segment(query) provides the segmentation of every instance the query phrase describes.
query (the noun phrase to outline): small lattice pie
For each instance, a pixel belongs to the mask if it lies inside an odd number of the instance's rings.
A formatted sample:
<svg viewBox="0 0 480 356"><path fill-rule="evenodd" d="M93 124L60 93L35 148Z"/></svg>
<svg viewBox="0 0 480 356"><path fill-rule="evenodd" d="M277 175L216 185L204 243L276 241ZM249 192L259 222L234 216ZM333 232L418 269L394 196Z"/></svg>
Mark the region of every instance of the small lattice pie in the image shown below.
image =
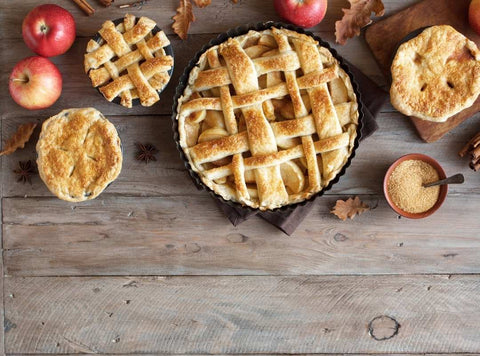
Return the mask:
<svg viewBox="0 0 480 356"><path fill-rule="evenodd" d="M48 119L43 124L39 140L36 147L38 156L37 161L39 175L51 192L61 199L73 202L77 202L96 198L112 181L114 181L121 171L122 163L121 141L114 126L100 112L93 108L83 108L81 109L67 109Z"/></svg>
<svg viewBox="0 0 480 356"><path fill-rule="evenodd" d="M335 177L348 160L354 145L359 115L356 97L349 77L328 49L321 46L312 37L284 29L272 28L264 31L251 31L244 35L232 38L207 50L190 73L188 85L178 103L177 115L180 144L193 169L207 186L225 199L263 210L272 209L305 200L321 190Z"/></svg>
<svg viewBox="0 0 480 356"><path fill-rule="evenodd" d="M170 79L169 71L173 68L173 57L166 54L165 49L170 43L163 31L155 32L156 22L146 17L141 17L138 21L134 15L126 14L123 23L116 25L111 21L106 21L99 31L100 39L96 41L92 39L88 42L84 62L85 71L88 73L94 87L99 87L100 91L109 102L120 96L120 104L131 109L133 99L139 98L141 105L150 106L160 100L158 92L164 88Z"/></svg>
<svg viewBox="0 0 480 356"><path fill-rule="evenodd" d="M428 121L443 122L460 111L473 105L480 92L480 52L475 44L449 25L428 27L419 35L401 45L396 54L391 67L392 81L390 92L392 105L403 114L420 118Z"/></svg>

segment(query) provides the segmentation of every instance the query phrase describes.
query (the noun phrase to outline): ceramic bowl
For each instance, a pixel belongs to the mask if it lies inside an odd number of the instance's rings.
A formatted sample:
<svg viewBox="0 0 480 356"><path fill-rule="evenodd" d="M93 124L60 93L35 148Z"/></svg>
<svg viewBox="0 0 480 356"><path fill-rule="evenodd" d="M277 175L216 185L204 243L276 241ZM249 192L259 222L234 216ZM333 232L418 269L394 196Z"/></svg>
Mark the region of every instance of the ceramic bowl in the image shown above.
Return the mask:
<svg viewBox="0 0 480 356"><path fill-rule="evenodd" d="M445 200L448 189L448 185L441 185L439 196L433 207L426 211L421 213L410 213L403 210L396 206L389 195L388 190L388 181L395 168L401 163L408 160L421 160L429 164L436 169L439 175L439 179L445 179L446 175L445 172L439 163L434 159L425 155L417 153L412 153L403 156L398 159L390 166L385 175L383 186L384 194L387 201L391 208L398 214L404 217L412 219L420 219L431 215L438 210Z"/></svg>

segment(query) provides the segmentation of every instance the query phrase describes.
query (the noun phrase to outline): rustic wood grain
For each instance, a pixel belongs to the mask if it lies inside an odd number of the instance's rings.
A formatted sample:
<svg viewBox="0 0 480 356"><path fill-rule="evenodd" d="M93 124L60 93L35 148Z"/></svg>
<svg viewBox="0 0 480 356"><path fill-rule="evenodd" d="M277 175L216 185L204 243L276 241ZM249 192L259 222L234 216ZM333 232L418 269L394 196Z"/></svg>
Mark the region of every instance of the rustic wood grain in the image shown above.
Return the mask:
<svg viewBox="0 0 480 356"><path fill-rule="evenodd" d="M3 169L0 173L0 216L1 214L0 223L0 245L2 249L2 253L0 257L0 322L4 327L0 331L0 352L5 353L4 335L5 325L4 314L4 302L3 304L4 296L3 284L4 278L4 274L3 251L3 192L4 183L3 185L4 178L4 174ZM0 120L0 138L2 137L3 127L3 121ZM0 167L3 167L3 155L0 158ZM0 142L0 147L3 151L3 142Z"/></svg>
<svg viewBox="0 0 480 356"><path fill-rule="evenodd" d="M382 194L382 181L388 166L397 158L404 154L412 152L421 152L439 160L448 174L463 172L467 181L462 185L450 186L450 194L475 194L480 192L480 175L468 169L468 159L459 158L457 153L471 137L476 132L480 131L480 121L473 119L466 122L450 134L447 139L431 144L423 144L414 131L409 120L400 114L385 113L380 115L377 121L380 127L372 137L362 141L354 159L346 174L328 193L337 194ZM124 150L124 162L122 171L119 177L102 195L117 194L140 196L184 195L205 194L196 189L186 171L172 139L171 120L168 116L115 116L109 117L119 132ZM25 197L52 196L38 176L33 177L32 185L16 183L13 171L20 160L36 159L35 147L41 125L38 125L30 141L25 148L3 158L2 173L4 177L3 197ZM152 143L158 148L157 161L147 164L135 160L135 142ZM43 118L39 119L32 117L20 117L3 120L4 131L2 141L6 140L20 124L32 121L42 122Z"/></svg>
<svg viewBox="0 0 480 356"><path fill-rule="evenodd" d="M0 323L4 326L0 331L0 353L5 353L5 348L4 337L6 329L9 325L4 318L4 274L3 251L3 231L0 233L2 248L2 254L0 257ZM3 223L0 222L0 226L3 230ZM2 207L0 201L0 210Z"/></svg>
<svg viewBox="0 0 480 356"><path fill-rule="evenodd" d="M52 1L72 12L76 21L78 38L71 49L64 55L53 58L54 62L59 65L61 72L68 75L69 80L65 82L62 96L56 104L50 108L37 112L43 116L52 115L66 107L72 107L71 98L76 97L75 106L93 105L108 115L115 114L147 114L170 113L171 98L179 76L185 65L197 50L217 34L239 25L270 20L279 20L270 1L241 0L236 6L228 0L217 0L205 9L195 9L197 20L191 28L192 36L186 41L181 41L170 31L170 23L177 4L176 0L167 1L151 1L141 9L135 8L132 12L139 16L145 15L154 17L160 25L171 37L176 56L176 65L174 77L162 96L163 100L152 108L136 108L129 111L115 104L109 104L90 86L82 68L82 57L87 40L100 26L107 19L121 17L126 11L113 6L105 8L96 3L97 13L91 17L85 16L72 1ZM32 0L16 2L14 7L8 0L2 0L0 4L0 35L2 39L0 45L2 60L1 82L6 83L9 74L15 63L33 53L26 48L21 38L21 20L38 2ZM346 58L351 60L369 75L379 82L384 82L362 40L357 38L349 41L347 46L335 46ZM330 43L334 43L334 23L342 16L341 7L348 7L347 1L330 1L326 18L321 24L311 29ZM0 105L5 108L2 117L24 115L25 111L16 106L8 95L7 84L0 87ZM403 1L388 1L386 9L388 15L415 1ZM126 2L117 0L118 5ZM360 52L368 55L358 56Z"/></svg>
<svg viewBox="0 0 480 356"><path fill-rule="evenodd" d="M459 354L463 356L478 356L478 354L464 353L408 353L409 356L458 356ZM406 354L388 353L389 354L383 353L355 353L356 356L386 356L384 355L393 356L403 356ZM139 355L137 354L127 354L121 353L111 354L107 353L101 355L110 356L126 356ZM186 356L192 354L173 353L175 354L162 353L163 356ZM36 356L53 356L51 355L60 356L65 354L56 354L48 353L50 354L35 353ZM339 354L326 353L322 353L321 356L338 356ZM142 353L141 356L155 356L159 354ZM303 353L302 356L307 356L318 355L318 354ZM15 356L26 356L32 354L20 354L16 353ZM194 354L197 356L208 356L208 354ZM235 354L241 356L247 356L252 354ZM264 353L262 354L254 354L257 356L269 355ZM68 355L83 355L81 354L77 354L71 353ZM218 356L227 355L229 354L216 354Z"/></svg>
<svg viewBox="0 0 480 356"><path fill-rule="evenodd" d="M346 276L340 277L316 276L294 277L188 277L74 278L5 278L5 292L15 297L6 299L6 318L17 326L6 333L7 353L130 353L294 353L447 352L480 352L479 326L480 314L480 284L478 275L466 276ZM368 325L373 319L383 315L396 319L400 326L397 334L384 341L377 341L369 335Z"/></svg>
<svg viewBox="0 0 480 356"><path fill-rule="evenodd" d="M460 354L460 353L420 353L422 354L414 353L408 353L409 356L456 356ZM383 353L355 353L356 356L368 356L366 355L375 356L386 356L384 355L393 356L403 356L406 354L388 353L389 354ZM124 356L139 355L137 354L126 354L122 353L110 354L103 354L101 355L110 356ZM190 354L175 353L173 354L166 353L162 353L163 356L186 356ZM51 355L60 356L65 354L56 354L48 353L50 354L35 353L36 356L53 356ZM338 356L338 354L322 353L321 356ZM461 355L464 356L478 356L478 354L461 353ZM141 356L155 356L159 354L142 353ZM317 354L313 354L305 353L301 356L306 356L319 355ZM15 354L15 356L26 356L32 354ZM194 354L197 356L208 356L208 354ZM241 356L247 356L252 354L235 354ZM269 355L265 353L263 354L254 354L257 356ZM229 354L216 354L218 356L227 355ZM70 353L69 355L82 355L80 354L74 354Z"/></svg>
<svg viewBox="0 0 480 356"><path fill-rule="evenodd" d="M197 191L184 169L172 139L170 115L173 94L180 75L193 54L217 34L235 26L269 20L279 20L270 1L240 0L236 6L228 0L214 0L208 8L194 10L197 17L187 41L180 41L169 28L178 0L150 1L142 8L129 10L134 14L151 16L169 34L175 53L175 72L159 103L151 108L136 107L130 110L105 101L90 85L81 65L87 40L106 19L121 17L126 11L114 7L132 0L118 0L107 10L95 0L89 0L98 12L87 18L71 1L52 1L70 10L76 19L78 37L70 51L53 59L65 77L61 99L49 109L31 112L16 105L8 94L8 75L16 62L32 54L21 40L21 22L26 13L40 2L0 0L0 136L3 143L21 122L41 121L67 107L94 106L108 116L118 129L124 148L124 165L120 177L95 201L72 205L55 199L36 176L31 186L16 183L13 171L19 160L36 159L35 146L40 127L25 148L0 159L0 200L3 259L0 263L0 307L5 296L5 351L9 354L80 354L84 353L137 354L267 354L290 353L421 354L480 353L479 322L480 263L477 212L480 174L469 170L467 160L459 159L456 153L480 127L478 120L469 120L432 145L421 143L410 122L387 103L378 119L380 129L361 145L347 173L327 195L318 200L310 214L290 238L257 217L237 227L232 227L205 192ZM387 205L382 194L382 178L389 164L402 154L419 151L438 159L449 174L464 172L467 181L462 186L452 186L444 206L432 217L419 221L399 219ZM381 86L388 87L363 37L333 47ZM375 209L344 223L328 212L335 200L358 194ZM317 35L334 44L334 24L349 5L347 0L330 0L326 20L312 29ZM146 165L135 160L135 142L152 142L159 150L157 161ZM413 4L417 0L384 0L387 17ZM0 354L3 349L4 333L0 331ZM370 336L389 338L380 342ZM396 320L401 328L391 330Z"/></svg>
<svg viewBox="0 0 480 356"><path fill-rule="evenodd" d="M217 34L200 34L189 36L188 40L182 41L175 37L170 36L175 55L175 66L173 75L168 85L160 97L160 101L148 109L139 105L131 109L127 109L120 105L106 101L98 91L92 87L88 77L85 73L83 67L83 57L88 39L84 38L77 39L71 49L64 55L52 58L52 60L58 67L63 76L63 87L62 94L55 104L46 109L36 111L31 115L39 118L52 116L65 108L93 106L106 115L127 115L131 116L146 115L171 115L173 97L181 75L189 62L200 49L212 39L217 37ZM16 104L8 93L8 77L15 64L32 53L20 39L8 39L0 42L0 46L3 66L0 70L0 82L5 84L0 87L0 104L2 108L2 118L15 118L23 116L28 116L29 112ZM350 60L374 80L381 84L385 83L383 77L376 66L374 59L370 54L359 57L358 52L367 53L368 49L365 43L357 38L345 47L335 46L341 55ZM317 35L333 44L334 38L332 32L316 32Z"/></svg>
<svg viewBox="0 0 480 356"><path fill-rule="evenodd" d="M434 142L440 139L448 132L452 129L461 124L466 120L473 118L473 116L479 112L480 108L480 98L477 99L471 107L465 109L459 113L451 117L445 122L441 123L437 123L428 121L415 117L411 117L411 119L420 136L425 142L429 143Z"/></svg>
<svg viewBox="0 0 480 356"><path fill-rule="evenodd" d="M389 208L382 197L362 196L363 200L376 209L343 223L328 211L341 196L328 196L319 199L309 216L290 238L257 217L235 228L230 224L208 196L203 197L137 198L111 197L69 207L56 199L32 199L13 198L4 200L4 242L5 274L17 276L94 275L254 275L345 274L480 273L480 263L478 256L480 241L477 237L476 211L480 208L480 203L463 196L447 199L446 203L436 214L422 222L401 219ZM474 213L463 216L457 214L467 203Z"/></svg>
<svg viewBox="0 0 480 356"><path fill-rule="evenodd" d="M377 22L368 28L365 33L366 40L386 77L390 77L390 65L397 47L403 38L416 29L431 25L448 24L454 27L480 46L480 36L471 29L468 23L468 7L471 0L424 0L382 21ZM439 139L448 132L469 118L480 110L480 97L472 106L453 116L443 123L432 122L413 117L411 119L421 138L427 142L433 142Z"/></svg>
<svg viewBox="0 0 480 356"><path fill-rule="evenodd" d="M459 0L455 1L445 0L424 0L422 1L413 2L411 6L399 12L394 13L391 17L386 17L368 27L365 32L365 38L386 77L390 76L390 64L395 51L398 45L404 37L416 29L431 25L442 24L449 24L466 35L473 41L480 45L480 36L473 31L469 26L467 20L469 0Z"/></svg>
<svg viewBox="0 0 480 356"><path fill-rule="evenodd" d="M140 196L182 194L190 195L199 194L188 174L173 141L172 124L170 116L141 116L137 117L108 117L116 127L122 141L124 156L122 171L119 178L107 189L105 193L136 195ZM30 140L24 149L18 151L13 155L4 157L2 170L5 177L4 191L3 196L52 196L37 174L32 180L32 185L17 183L13 172L19 160L36 159L36 144L43 120L34 120L39 123ZM135 145L136 142L155 144L159 151L156 155L157 161L146 163L135 159L137 149ZM4 121L4 141L15 131L17 126L23 123L32 121L32 118L13 118Z"/></svg>
<svg viewBox="0 0 480 356"><path fill-rule="evenodd" d="M219 33L240 25L265 21L277 21L281 19L276 13L271 1L241 0L235 5L229 0L213 0L210 6L202 9L194 8L194 13L197 20L191 26L190 33L194 34L205 33ZM91 0L91 4L96 9L95 16L88 17L70 0L66 1L52 0L51 3L56 3L71 12L75 19L77 26L77 36L88 37L101 26L104 21L110 19L121 18L127 11L139 16L148 16L154 19L167 34L173 34L171 28L172 18L175 14L175 10L178 6L179 0L171 0L151 1L141 8L125 9L119 9L118 5L133 2L129 0L116 0L110 8L104 8L95 0ZM37 0L23 0L12 6L10 0L3 0L0 4L1 38L21 38L21 24L18 19L23 19L30 10L39 4ZM330 0L328 4L327 13L324 20L312 30L334 32L335 21L341 19L342 13L341 8L349 8L349 3L345 0ZM387 15L395 12L416 1L414 0L390 0L385 2Z"/></svg>
<svg viewBox="0 0 480 356"><path fill-rule="evenodd" d="M175 65L174 74L167 87L161 96L160 102L151 107L146 108L139 105L129 109L117 104L108 102L91 84L83 69L83 57L88 39L84 38L77 39L71 49L64 55L52 58L52 60L58 67L63 76L63 85L62 94L55 104L46 109L35 111L35 117L49 117L59 112L65 108L93 106L106 115L146 115L171 114L173 96L180 76L193 55L205 44L217 35L195 35L184 42L172 38L172 43L175 53ZM1 81L7 83L11 70L18 61L32 54L22 41L15 39L8 39L1 45L8 54L4 55L4 65L1 70ZM28 115L27 111L19 106L13 101L8 93L8 84L1 89L4 93L0 99L0 103L3 109L2 118L13 118Z"/></svg>

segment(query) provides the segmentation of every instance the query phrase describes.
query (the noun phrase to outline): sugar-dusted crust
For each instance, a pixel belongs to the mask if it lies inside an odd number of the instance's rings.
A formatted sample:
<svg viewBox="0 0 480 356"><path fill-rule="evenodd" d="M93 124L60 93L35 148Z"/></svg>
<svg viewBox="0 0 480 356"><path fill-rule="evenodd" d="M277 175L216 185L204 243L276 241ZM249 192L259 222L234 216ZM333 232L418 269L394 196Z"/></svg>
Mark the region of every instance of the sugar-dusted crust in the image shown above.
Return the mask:
<svg viewBox="0 0 480 356"><path fill-rule="evenodd" d="M403 114L420 118L428 121L443 122L452 116L473 104L480 92L480 52L475 44L453 28L447 25L428 27L419 35L401 45L396 54L391 67L392 81L390 92L392 105Z"/></svg>
<svg viewBox="0 0 480 356"><path fill-rule="evenodd" d="M251 31L244 35L232 38L219 45L212 47L202 54L196 66L191 70L186 88L178 103L177 115L180 144L193 170L197 172L203 183L223 198L262 210L268 210L303 201L326 187L339 173L352 153L359 117L357 101L350 79L329 50L321 46L312 37L288 30L274 28L264 31Z"/></svg>
<svg viewBox="0 0 480 356"><path fill-rule="evenodd" d="M78 202L93 199L99 195L109 184L117 178L121 170L122 162L121 142L114 125L107 120L99 111L93 108L83 108L79 109L67 109L48 119L43 123L41 133L36 147L38 156L37 161L39 175L51 192L61 199L73 202Z"/></svg>
<svg viewBox="0 0 480 356"><path fill-rule="evenodd" d="M172 56L166 55L165 48L171 44L163 30L153 34L156 24L153 20L143 16L137 20L134 15L126 14L123 22L116 26L110 19L104 23L98 33L100 37L97 41L93 40L88 41L84 62L84 69L89 76L94 87L98 87L100 91L109 102L120 96L120 104L126 107L132 107L132 100L139 98L142 106L150 106L160 100L158 92L164 88L170 79L169 71L173 68L174 60Z"/></svg>

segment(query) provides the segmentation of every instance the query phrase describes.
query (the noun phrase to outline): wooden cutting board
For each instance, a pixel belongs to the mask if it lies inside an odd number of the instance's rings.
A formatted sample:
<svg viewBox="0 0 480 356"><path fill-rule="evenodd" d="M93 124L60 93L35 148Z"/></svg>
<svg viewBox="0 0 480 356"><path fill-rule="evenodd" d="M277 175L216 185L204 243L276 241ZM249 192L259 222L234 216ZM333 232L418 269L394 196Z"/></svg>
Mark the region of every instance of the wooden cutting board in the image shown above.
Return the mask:
<svg viewBox="0 0 480 356"><path fill-rule="evenodd" d="M470 29L468 22L468 7L471 0L423 0L385 19L375 23L368 27L365 33L365 39L384 74L390 81L390 67L393 56L400 41L411 32L419 28L432 25L449 24L473 41L480 47L480 37ZM435 141L480 110L480 96L472 106L453 116L443 123L435 123L412 117L411 118L421 138L427 142Z"/></svg>

